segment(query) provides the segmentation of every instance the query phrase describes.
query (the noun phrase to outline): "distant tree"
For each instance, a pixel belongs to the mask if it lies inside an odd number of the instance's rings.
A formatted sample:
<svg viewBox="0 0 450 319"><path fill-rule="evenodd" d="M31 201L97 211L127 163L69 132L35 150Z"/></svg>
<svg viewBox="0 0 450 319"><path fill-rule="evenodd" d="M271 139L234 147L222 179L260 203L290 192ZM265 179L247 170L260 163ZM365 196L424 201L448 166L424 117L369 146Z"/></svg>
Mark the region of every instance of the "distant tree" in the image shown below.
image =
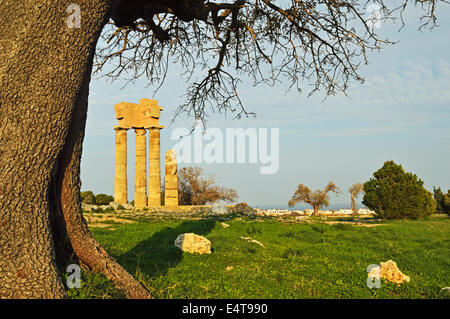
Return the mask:
<svg viewBox="0 0 450 319"><path fill-rule="evenodd" d="M178 172L179 198L179 203L182 205L202 205L220 200L231 202L235 201L238 197L238 193L234 189L222 187L215 185L215 179L213 175L211 175L205 178L201 176L203 170L199 167L183 167Z"/></svg>
<svg viewBox="0 0 450 319"><path fill-rule="evenodd" d="M361 183L355 183L349 188L349 192L351 197L351 208L353 212L354 215L358 214L356 200L359 195L364 193L364 185Z"/></svg>
<svg viewBox="0 0 450 319"><path fill-rule="evenodd" d="M442 191L440 187L437 187L437 188L433 186L433 196L436 202L436 208L435 212L438 214L442 214L445 213L445 195Z"/></svg>
<svg viewBox="0 0 450 319"><path fill-rule="evenodd" d="M292 207L299 202L303 202L309 204L313 207L313 216L319 216L319 209L323 206L329 206L329 192L340 193L340 189L331 181L325 188L324 190L319 190L311 191L308 187L303 184L299 184L294 194L288 203L289 207Z"/></svg>
<svg viewBox="0 0 450 319"><path fill-rule="evenodd" d="M449 215L450 215L450 188L447 193L444 197L444 212Z"/></svg>
<svg viewBox="0 0 450 319"><path fill-rule="evenodd" d="M450 216L450 188L447 192L447 194L443 193L440 187L437 188L433 187L433 196L436 202L436 208L435 212L438 214L449 214Z"/></svg>
<svg viewBox="0 0 450 319"><path fill-rule="evenodd" d="M114 197L110 195L102 194L97 194L95 198L96 204L101 205L108 205L109 203L114 201Z"/></svg>
<svg viewBox="0 0 450 319"><path fill-rule="evenodd" d="M82 202L86 204L96 204L95 197L94 193L91 191L84 191L86 192L81 192Z"/></svg>
<svg viewBox="0 0 450 319"><path fill-rule="evenodd" d="M364 188L365 194L363 200L363 204L377 213L379 217L386 219L418 218L432 214L435 210L435 201L431 193L424 188L423 181L414 174L409 172L405 172L402 166L392 161L387 161L379 170L374 173L374 177L364 184Z"/></svg>

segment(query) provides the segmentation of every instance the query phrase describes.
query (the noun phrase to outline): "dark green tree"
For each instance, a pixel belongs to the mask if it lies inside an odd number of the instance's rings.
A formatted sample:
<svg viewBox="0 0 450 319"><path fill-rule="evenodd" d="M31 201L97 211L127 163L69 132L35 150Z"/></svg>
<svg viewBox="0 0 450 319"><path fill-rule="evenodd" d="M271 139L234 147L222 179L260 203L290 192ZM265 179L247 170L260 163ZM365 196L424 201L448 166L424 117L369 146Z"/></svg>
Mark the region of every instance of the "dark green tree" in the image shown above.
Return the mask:
<svg viewBox="0 0 450 319"><path fill-rule="evenodd" d="M96 204L101 205L108 205L109 203L114 201L114 197L110 195L103 194L99 194L95 196L95 200Z"/></svg>
<svg viewBox="0 0 450 319"><path fill-rule="evenodd" d="M441 214L445 213L445 195L442 191L440 187L433 187L433 196L436 202L436 211L435 209L436 214Z"/></svg>
<svg viewBox="0 0 450 319"><path fill-rule="evenodd" d="M397 164L393 161L388 161L384 163L383 167L374 173L374 177L364 184L364 188L365 194L363 200L363 204L377 213L379 218L388 219L417 218L426 216L435 212L435 201L431 193L424 188L423 181L414 174L409 172L405 172L402 166Z"/></svg>
<svg viewBox="0 0 450 319"><path fill-rule="evenodd" d="M95 195L92 191L84 191L86 192L81 192L82 202L86 204L96 204L96 200Z"/></svg>
<svg viewBox="0 0 450 319"><path fill-rule="evenodd" d="M449 215L450 215L450 188L447 193L444 197L444 212Z"/></svg>

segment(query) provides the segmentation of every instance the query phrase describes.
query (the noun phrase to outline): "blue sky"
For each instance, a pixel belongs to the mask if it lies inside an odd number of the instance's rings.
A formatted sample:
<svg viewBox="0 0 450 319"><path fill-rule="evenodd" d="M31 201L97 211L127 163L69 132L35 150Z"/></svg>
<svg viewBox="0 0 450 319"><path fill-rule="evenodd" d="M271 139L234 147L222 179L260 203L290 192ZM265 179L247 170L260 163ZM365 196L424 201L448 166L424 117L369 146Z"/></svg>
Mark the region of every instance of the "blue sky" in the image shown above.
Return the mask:
<svg viewBox="0 0 450 319"><path fill-rule="evenodd" d="M441 5L437 11L439 28L422 32L417 31L418 23L416 10L410 10L406 18L407 26L398 33L399 24L382 24L379 34L401 42L369 55L369 65L361 67L360 73L366 80L364 84L353 82L348 92L349 98L342 95L330 96L323 102L323 92L308 98L306 92L299 94L295 90L285 93L288 84L281 83L274 87L263 86L253 87L248 80L240 87L241 98L247 109L257 113L257 117L237 120L218 114L211 115L207 126L223 129L230 127L275 127L280 129L280 170L274 175L260 175L259 164L200 164L206 174L214 173L219 184L236 189L240 196L239 200L258 206L285 206L298 184L302 183L313 189L322 188L330 181L334 181L343 191L342 195L332 196L332 206L349 207L348 187L353 183L367 181L385 160L392 160L403 165L406 170L416 173L430 190L435 185L447 190L450 184L450 6ZM153 96L153 88L148 88L145 77L122 89L125 82L121 79L111 83L105 79L92 80L90 87L89 108L81 171L82 190L92 190L96 193L114 194L114 127L116 123L113 105L123 101L137 103L143 97L157 99L163 108L160 123L166 126L161 132L161 155L177 142L170 139L171 131L178 127L190 127L192 120L184 117L177 118L174 124L170 125L176 107L183 102L186 85L184 78L180 77L178 67L174 64L163 87ZM134 133L128 132L128 174L129 202L134 198Z"/></svg>

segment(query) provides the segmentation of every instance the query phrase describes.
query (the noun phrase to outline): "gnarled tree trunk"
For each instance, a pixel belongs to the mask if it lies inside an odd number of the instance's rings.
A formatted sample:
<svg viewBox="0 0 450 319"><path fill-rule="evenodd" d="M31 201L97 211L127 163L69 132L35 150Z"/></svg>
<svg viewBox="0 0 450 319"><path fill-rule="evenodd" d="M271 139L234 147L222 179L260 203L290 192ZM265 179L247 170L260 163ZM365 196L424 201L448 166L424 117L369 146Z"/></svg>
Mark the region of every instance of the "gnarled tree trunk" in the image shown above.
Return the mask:
<svg viewBox="0 0 450 319"><path fill-rule="evenodd" d="M313 214L311 215L315 216L319 216L319 206L317 205L313 205Z"/></svg>
<svg viewBox="0 0 450 319"><path fill-rule="evenodd" d="M72 1L29 0L20 2L5 0L0 8L3 23L0 29L0 102L0 298L59 298L65 295L64 285L58 273L58 264L63 271L74 252L81 263L95 271L102 272L131 298L148 297L148 292L105 252L90 233L81 212L79 175L82 144L86 120L88 89L95 47L100 33L111 12L111 0L79 0L75 2L81 7L81 28L68 28L66 10Z"/></svg>

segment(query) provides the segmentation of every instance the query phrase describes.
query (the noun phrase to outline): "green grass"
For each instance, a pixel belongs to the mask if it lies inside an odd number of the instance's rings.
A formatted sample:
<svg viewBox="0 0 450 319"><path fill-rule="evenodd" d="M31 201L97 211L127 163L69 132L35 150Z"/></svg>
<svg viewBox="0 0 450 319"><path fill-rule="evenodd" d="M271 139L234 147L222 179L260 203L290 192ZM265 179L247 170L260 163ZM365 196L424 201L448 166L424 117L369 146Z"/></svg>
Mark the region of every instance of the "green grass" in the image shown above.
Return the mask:
<svg viewBox="0 0 450 319"><path fill-rule="evenodd" d="M114 230L92 228L93 234L111 255L150 290L153 298L449 298L450 294L440 289L450 285L450 218L385 222L382 226L369 228L343 224L328 225L318 222L311 224L284 223L269 219L260 222L245 218L226 221L231 226L225 229L215 219L188 221L171 220L159 221L140 219L134 224L114 224ZM396 261L400 270L411 278L411 282L397 286L383 281L380 289L370 289L366 287L367 274L366 269L369 264L376 264L390 259ZM209 255L182 253L173 243L178 234L192 232L206 237L211 241L213 253ZM71 291L71 298L120 297L108 282L93 274L83 274L86 282L77 295ZM239 236L250 237L263 243L265 247L240 239Z"/></svg>

